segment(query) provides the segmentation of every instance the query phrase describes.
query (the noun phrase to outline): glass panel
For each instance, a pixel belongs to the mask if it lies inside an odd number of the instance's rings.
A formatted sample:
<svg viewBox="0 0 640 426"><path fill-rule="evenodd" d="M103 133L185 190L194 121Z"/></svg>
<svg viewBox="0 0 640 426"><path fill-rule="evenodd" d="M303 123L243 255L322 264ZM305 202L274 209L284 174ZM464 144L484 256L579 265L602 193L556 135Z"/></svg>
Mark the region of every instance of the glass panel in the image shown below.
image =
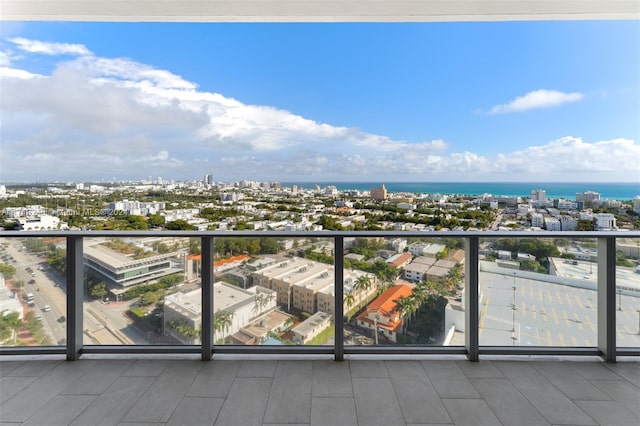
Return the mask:
<svg viewBox="0 0 640 426"><path fill-rule="evenodd" d="M246 345L334 345L334 239L322 238L225 238L215 238L214 287L214 344Z"/></svg>
<svg viewBox="0 0 640 426"><path fill-rule="evenodd" d="M616 325L616 342L618 347L631 347L635 348L640 347L640 238L617 238L616 243L616 316L617 320Z"/></svg>
<svg viewBox="0 0 640 426"><path fill-rule="evenodd" d="M64 238L1 238L0 263L0 303L3 314L0 318L0 340L3 346L23 346L64 345L66 341L66 301L65 276L66 242Z"/></svg>
<svg viewBox="0 0 640 426"><path fill-rule="evenodd" d="M146 238L85 238L83 247L85 267L84 340L85 345L175 345L198 343L200 327L199 312L200 298L195 305L190 303L193 294L200 291L201 281L193 271L194 263L191 259L200 254L200 238L184 238L150 237ZM184 301L180 308L175 310L182 315L169 315L172 300Z"/></svg>
<svg viewBox="0 0 640 426"><path fill-rule="evenodd" d="M464 241L460 238L345 238L345 266L344 279L345 345L415 345L460 346L464 344L464 327L465 317L463 301L464 287L463 267L464 259Z"/></svg>
<svg viewBox="0 0 640 426"><path fill-rule="evenodd" d="M479 280L479 343L484 346L531 346L594 347L597 343L596 319L597 315L597 245L595 239L537 238L500 238L482 240L480 249Z"/></svg>

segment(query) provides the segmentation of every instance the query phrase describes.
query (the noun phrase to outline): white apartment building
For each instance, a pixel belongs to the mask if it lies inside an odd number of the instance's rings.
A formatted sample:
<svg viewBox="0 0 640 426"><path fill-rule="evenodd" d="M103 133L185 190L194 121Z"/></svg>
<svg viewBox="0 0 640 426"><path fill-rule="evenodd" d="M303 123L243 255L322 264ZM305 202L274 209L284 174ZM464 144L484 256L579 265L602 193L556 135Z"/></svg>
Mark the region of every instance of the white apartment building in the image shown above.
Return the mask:
<svg viewBox="0 0 640 426"><path fill-rule="evenodd" d="M562 210L577 210L578 208L578 204L579 203L561 199L557 201L557 209Z"/></svg>
<svg viewBox="0 0 640 426"><path fill-rule="evenodd" d="M577 220L571 216L566 215L562 215L559 219L561 223L561 230L564 231L575 231L577 228Z"/></svg>
<svg viewBox="0 0 640 426"><path fill-rule="evenodd" d="M534 201L546 201L547 197L546 196L546 191L542 189L535 189L531 191L531 200Z"/></svg>
<svg viewBox="0 0 640 426"><path fill-rule="evenodd" d="M615 215L608 213L600 213L598 214L594 214L593 217L595 224L596 230L612 230L617 229Z"/></svg>
<svg viewBox="0 0 640 426"><path fill-rule="evenodd" d="M556 218L552 217L546 217L545 220L545 224L546 230L551 231L560 231L562 230L562 226L560 220Z"/></svg>
<svg viewBox="0 0 640 426"><path fill-rule="evenodd" d="M417 242L409 245L407 250L414 256L430 256L435 257L438 252L442 251L446 246L441 244L427 243L423 243Z"/></svg>
<svg viewBox="0 0 640 426"><path fill-rule="evenodd" d="M403 252L407 245L407 240L399 238L397 238L391 241L391 245L396 252L399 253Z"/></svg>
<svg viewBox="0 0 640 426"><path fill-rule="evenodd" d="M276 309L276 303L274 291L256 286L245 290L222 281L218 281L213 285L214 297L214 316L222 311L228 312L231 319L228 325L219 327L214 333L214 340L224 339L237 332L254 320ZM202 319L201 289L197 289L187 293L177 293L166 296L164 300L163 311L163 320L165 333L170 334L177 339L186 344L196 344L200 342L199 337L186 337L179 334L172 326L174 321L190 327L196 330L200 328Z"/></svg>
<svg viewBox="0 0 640 426"><path fill-rule="evenodd" d="M538 213L533 213L531 216L531 226L534 227L542 228L544 224L544 217L542 214Z"/></svg>
<svg viewBox="0 0 640 426"><path fill-rule="evenodd" d="M576 193L576 202L590 203L601 200L600 199L600 193L590 191L580 193Z"/></svg>

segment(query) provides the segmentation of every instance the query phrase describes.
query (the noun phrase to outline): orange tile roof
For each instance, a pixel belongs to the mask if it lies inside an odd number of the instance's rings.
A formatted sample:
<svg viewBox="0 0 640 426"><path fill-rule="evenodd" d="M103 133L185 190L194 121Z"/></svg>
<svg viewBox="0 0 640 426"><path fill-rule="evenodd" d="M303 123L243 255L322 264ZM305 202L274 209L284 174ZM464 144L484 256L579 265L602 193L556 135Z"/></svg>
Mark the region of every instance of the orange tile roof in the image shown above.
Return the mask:
<svg viewBox="0 0 640 426"><path fill-rule="evenodd" d="M241 254L243 255L234 256L216 261L214 261L214 267L217 267L236 262L247 260L251 257L246 254ZM191 260L201 261L201 254L191 254L186 257Z"/></svg>
<svg viewBox="0 0 640 426"><path fill-rule="evenodd" d="M393 311L397 304L396 301L402 297L408 297L412 294L412 289L409 285L399 284L388 289L366 307L365 311L358 316L356 319L371 323L374 322L369 318L369 314L374 312L381 316L385 317L389 324L378 323L378 327L388 330L396 331L402 324L401 318L394 322L393 318L397 314Z"/></svg>
<svg viewBox="0 0 640 426"><path fill-rule="evenodd" d="M396 267L397 268L401 267L402 265L412 259L412 255L408 252L404 252L391 262L387 262L390 264Z"/></svg>
<svg viewBox="0 0 640 426"><path fill-rule="evenodd" d="M224 259L219 260L214 262L214 268L228 264L245 260L249 260L250 256L246 254L242 254L242 255L235 256Z"/></svg>

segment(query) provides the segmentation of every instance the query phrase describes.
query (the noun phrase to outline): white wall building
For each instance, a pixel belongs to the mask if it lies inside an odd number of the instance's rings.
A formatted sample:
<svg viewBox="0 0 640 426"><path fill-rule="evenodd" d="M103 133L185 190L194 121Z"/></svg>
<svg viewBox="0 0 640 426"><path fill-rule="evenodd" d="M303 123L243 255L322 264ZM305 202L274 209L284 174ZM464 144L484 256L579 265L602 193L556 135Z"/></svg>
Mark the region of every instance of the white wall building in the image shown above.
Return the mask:
<svg viewBox="0 0 640 426"><path fill-rule="evenodd" d="M617 229L615 215L608 213L600 213L598 214L594 214L593 217L595 224L596 230L610 230Z"/></svg>

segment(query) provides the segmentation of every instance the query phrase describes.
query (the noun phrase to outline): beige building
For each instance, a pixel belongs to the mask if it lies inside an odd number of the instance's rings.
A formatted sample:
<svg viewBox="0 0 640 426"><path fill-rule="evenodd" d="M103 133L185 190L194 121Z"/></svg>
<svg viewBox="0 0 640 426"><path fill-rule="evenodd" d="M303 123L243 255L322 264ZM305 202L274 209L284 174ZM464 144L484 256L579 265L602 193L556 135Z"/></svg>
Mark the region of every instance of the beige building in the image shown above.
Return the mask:
<svg viewBox="0 0 640 426"><path fill-rule="evenodd" d="M388 195L385 187L383 183L380 188L374 188L370 190L370 195L372 199L377 200L386 200Z"/></svg>

